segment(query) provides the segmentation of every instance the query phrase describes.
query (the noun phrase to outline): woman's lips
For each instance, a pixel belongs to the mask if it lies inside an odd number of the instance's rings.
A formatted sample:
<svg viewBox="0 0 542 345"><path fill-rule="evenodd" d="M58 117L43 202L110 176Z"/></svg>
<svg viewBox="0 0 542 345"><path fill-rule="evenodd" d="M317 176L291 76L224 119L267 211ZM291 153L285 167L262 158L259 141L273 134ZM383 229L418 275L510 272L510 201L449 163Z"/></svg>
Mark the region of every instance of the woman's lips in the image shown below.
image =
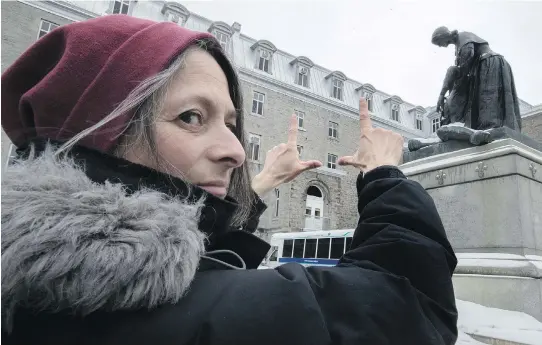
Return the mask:
<svg viewBox="0 0 542 345"><path fill-rule="evenodd" d="M210 192L209 193L221 198L225 197L227 194L227 188L222 186L204 185L199 185L199 187L208 192Z"/></svg>

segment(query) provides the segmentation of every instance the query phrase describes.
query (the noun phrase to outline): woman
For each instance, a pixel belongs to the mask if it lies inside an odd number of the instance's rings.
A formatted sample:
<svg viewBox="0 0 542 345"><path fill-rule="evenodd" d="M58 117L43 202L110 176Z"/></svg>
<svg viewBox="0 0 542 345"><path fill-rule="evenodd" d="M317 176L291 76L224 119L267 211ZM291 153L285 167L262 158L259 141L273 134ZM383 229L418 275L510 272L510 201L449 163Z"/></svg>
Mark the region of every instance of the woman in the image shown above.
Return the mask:
<svg viewBox="0 0 542 345"><path fill-rule="evenodd" d="M2 292L3 342L15 344L450 344L456 340L456 311L451 278L456 260L433 202L420 185L407 180L396 167L403 153L401 136L371 126L366 101L360 101L361 144L355 155L341 158L340 164L353 166L366 173L357 179L360 219L351 247L335 268L306 268L292 263L273 270L255 270L270 247L250 233L263 207L256 207L246 171L240 89L234 72L215 40L207 34L190 32L172 23L158 23L122 16L109 16L61 27L38 41L2 77L2 125L23 156L5 172L2 190ZM253 180L252 189L263 192L294 178L299 172L320 165L317 161L299 162L296 146L296 122L293 116L288 141L269 152L262 172Z"/></svg>
<svg viewBox="0 0 542 345"><path fill-rule="evenodd" d="M487 41L470 32L449 31L448 27L438 27L432 35L432 43L440 47L446 47L450 44L454 44L456 48L456 65L459 69L457 92L461 93L467 101L467 107L462 106L456 110L464 112L456 118L464 118L465 126L477 130L484 130L506 126L521 132L521 118L519 110L519 104L512 71L510 66L503 56L492 51ZM447 90L442 89L436 108L442 108L444 104L444 97Z"/></svg>

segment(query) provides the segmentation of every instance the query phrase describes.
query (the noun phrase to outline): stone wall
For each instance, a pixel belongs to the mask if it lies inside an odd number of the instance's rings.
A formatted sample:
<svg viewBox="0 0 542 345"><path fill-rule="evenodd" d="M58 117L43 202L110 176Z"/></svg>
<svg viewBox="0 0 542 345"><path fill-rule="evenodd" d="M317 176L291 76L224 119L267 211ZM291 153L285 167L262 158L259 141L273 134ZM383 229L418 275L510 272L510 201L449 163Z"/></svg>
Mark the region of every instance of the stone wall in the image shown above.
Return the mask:
<svg viewBox="0 0 542 345"><path fill-rule="evenodd" d="M522 133L527 135L541 143L542 143L542 108L540 111L532 115L527 116L522 119Z"/></svg>
<svg viewBox="0 0 542 345"><path fill-rule="evenodd" d="M37 40L41 22L42 19L61 25L68 24L72 22L64 18L17 1L3 1L1 14L2 34L2 40L1 69L2 73L10 65L30 46Z"/></svg>
<svg viewBox="0 0 542 345"><path fill-rule="evenodd" d="M29 47L37 40L41 22L42 19L61 25L68 24L72 22L66 19L23 3L16 1L2 1L1 22L2 27L1 36L1 43L2 47L1 62L1 71L2 73ZM8 157L9 149L11 142L2 129L1 138L1 153L2 165L6 162Z"/></svg>
<svg viewBox="0 0 542 345"><path fill-rule="evenodd" d="M303 146L302 159L318 159L327 167L327 154L331 153L340 156L354 154L359 138L359 121L321 108L302 98L277 92L244 80L241 82L244 100L246 131L261 136L260 162L262 167L265 160L266 153L276 145L286 141L290 115L296 110L305 112L304 128L298 132L298 144ZM355 169L340 167L338 172L323 169L304 173L288 184L280 187L280 196L279 218L274 217L274 194L265 199L270 208L261 218L260 226L271 231L299 231L303 228L306 193L309 186L314 184L324 192L324 207L323 216L330 218L331 228L353 228L357 221L357 199L355 184L357 173ZM251 114L253 93L255 91L265 94L265 100L263 116ZM338 139L328 137L328 121L339 123L339 132Z"/></svg>

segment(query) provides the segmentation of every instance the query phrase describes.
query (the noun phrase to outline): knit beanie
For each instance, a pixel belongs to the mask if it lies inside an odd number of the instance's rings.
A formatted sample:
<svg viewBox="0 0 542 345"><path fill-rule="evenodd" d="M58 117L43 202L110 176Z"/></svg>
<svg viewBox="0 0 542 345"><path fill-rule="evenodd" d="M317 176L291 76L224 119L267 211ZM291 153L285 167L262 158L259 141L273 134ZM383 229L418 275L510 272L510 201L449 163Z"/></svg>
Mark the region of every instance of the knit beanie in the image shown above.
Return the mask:
<svg viewBox="0 0 542 345"><path fill-rule="evenodd" d="M205 38L212 38L211 34L191 31L171 22L158 22L122 15L111 15L59 27L36 42L6 70L1 79L1 115L2 127L15 146L20 147L37 138L64 141L102 120L118 106L139 83L167 68L172 61L197 40ZM134 115L133 111L117 118L78 143L84 146L104 152L112 150L118 143L121 133Z"/></svg>

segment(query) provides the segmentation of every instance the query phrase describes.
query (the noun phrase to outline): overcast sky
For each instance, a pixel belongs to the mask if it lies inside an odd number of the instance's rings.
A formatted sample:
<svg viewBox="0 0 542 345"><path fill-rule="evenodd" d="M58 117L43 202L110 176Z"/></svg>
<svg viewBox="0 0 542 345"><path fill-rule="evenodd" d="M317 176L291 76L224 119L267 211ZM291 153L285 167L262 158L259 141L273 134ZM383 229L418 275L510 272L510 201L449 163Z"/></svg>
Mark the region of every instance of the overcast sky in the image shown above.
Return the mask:
<svg viewBox="0 0 542 345"><path fill-rule="evenodd" d="M512 66L519 97L531 104L542 104L542 1L418 1L384 1L380 0L318 1L294 0L270 1L255 0L247 1L216 0L211 2L195 1L180 1L189 10L215 21L220 20L230 24L236 21L242 25L241 32L256 39L268 39L280 49L295 55L305 55L317 64L329 69L342 71L348 77L363 83L370 83L382 91L400 96L403 100L424 106L435 105L446 69L454 62L454 47L440 48L431 44L430 39L433 29L443 25L462 31L471 31L488 41L493 50L503 55Z"/></svg>

